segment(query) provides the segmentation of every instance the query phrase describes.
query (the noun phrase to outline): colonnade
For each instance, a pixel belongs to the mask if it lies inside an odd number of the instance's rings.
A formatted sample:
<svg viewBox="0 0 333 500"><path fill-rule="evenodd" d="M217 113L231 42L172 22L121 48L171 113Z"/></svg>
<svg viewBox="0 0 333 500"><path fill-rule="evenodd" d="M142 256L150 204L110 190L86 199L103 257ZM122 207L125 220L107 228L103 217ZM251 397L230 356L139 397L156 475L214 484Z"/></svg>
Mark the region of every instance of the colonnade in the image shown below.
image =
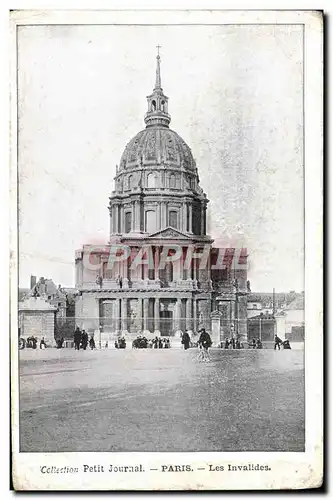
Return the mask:
<svg viewBox="0 0 333 500"><path fill-rule="evenodd" d="M163 305L162 299L158 297L151 299L147 297L139 297L137 305L135 324L137 331L150 331L149 327L152 323L154 330L150 333L160 332L160 312ZM182 327L189 331L196 331L198 322L197 317L197 313L198 307L196 299L190 298L181 299L176 297L174 305L174 314L173 321L175 333L181 330ZM113 328L116 333L120 332L127 333L129 329L129 311L128 304L129 298L124 297L113 299L114 303L113 314ZM149 317L149 300L153 300L153 317ZM185 309L185 320L182 321L182 313Z"/></svg>

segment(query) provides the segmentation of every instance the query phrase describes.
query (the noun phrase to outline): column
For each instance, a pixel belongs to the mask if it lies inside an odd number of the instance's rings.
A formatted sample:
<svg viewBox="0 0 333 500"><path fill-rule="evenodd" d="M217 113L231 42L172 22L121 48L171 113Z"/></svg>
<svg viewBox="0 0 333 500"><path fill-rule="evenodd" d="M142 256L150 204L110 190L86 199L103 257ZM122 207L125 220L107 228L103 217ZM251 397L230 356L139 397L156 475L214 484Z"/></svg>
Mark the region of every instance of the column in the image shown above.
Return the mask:
<svg viewBox="0 0 333 500"><path fill-rule="evenodd" d="M121 316L122 322L121 320L122 326L122 333L123 335L128 333L127 328L127 319L128 315L127 306L127 298L122 298L121 311Z"/></svg>
<svg viewBox="0 0 333 500"><path fill-rule="evenodd" d="M155 298L154 305L154 334L156 335L160 335L159 327L160 323L160 300L159 298Z"/></svg>
<svg viewBox="0 0 333 500"><path fill-rule="evenodd" d="M187 298L186 301L186 328L188 331L192 331L192 298Z"/></svg>
<svg viewBox="0 0 333 500"><path fill-rule="evenodd" d="M113 219L114 221L113 228L113 232L116 233L118 232L118 206L116 203L113 208L114 210L114 215Z"/></svg>
<svg viewBox="0 0 333 500"><path fill-rule="evenodd" d="M207 206L205 205L204 211L203 224L204 222L203 234L206 234L207 232Z"/></svg>
<svg viewBox="0 0 333 500"><path fill-rule="evenodd" d="M148 324L149 306L149 300L148 298L144 298L143 301L143 329L145 334L150 333L148 330Z"/></svg>
<svg viewBox="0 0 333 500"><path fill-rule="evenodd" d="M121 206L121 228L120 232L123 233L125 232L125 210L124 206Z"/></svg>
<svg viewBox="0 0 333 500"><path fill-rule="evenodd" d="M135 202L132 202L131 205L131 232L134 232L135 230Z"/></svg>
<svg viewBox="0 0 333 500"><path fill-rule="evenodd" d="M127 258L127 259L121 262L122 269L122 273L121 275L123 279L122 282L122 287L124 288L128 288L128 272L129 258Z"/></svg>
<svg viewBox="0 0 333 500"><path fill-rule="evenodd" d="M109 234L110 236L113 232L113 222L112 211L110 208L109 213Z"/></svg>
<svg viewBox="0 0 333 500"><path fill-rule="evenodd" d="M236 332L236 319L235 308L236 310L235 304L235 300L232 300L231 303L231 307L230 309L231 313L230 324L229 329L231 338L232 337L234 337Z"/></svg>
<svg viewBox="0 0 333 500"><path fill-rule="evenodd" d="M118 298L115 299L114 310L114 330L116 334L118 334L120 329L120 324L119 326L120 320L120 299Z"/></svg>
<svg viewBox="0 0 333 500"><path fill-rule="evenodd" d="M166 202L162 202L161 205L161 229L165 229L167 226L167 204Z"/></svg>
<svg viewBox="0 0 333 500"><path fill-rule="evenodd" d="M188 205L189 215L189 232L191 233L193 232L192 227L192 205L191 201Z"/></svg>
<svg viewBox="0 0 333 500"><path fill-rule="evenodd" d="M205 234L205 205L203 201L201 204L201 216L200 233L201 235Z"/></svg>
<svg viewBox="0 0 333 500"><path fill-rule="evenodd" d="M195 334L197 331L197 301L195 298L193 301L193 330Z"/></svg>
<svg viewBox="0 0 333 500"><path fill-rule="evenodd" d="M140 232L140 201L138 200L136 201L135 202L135 232Z"/></svg>
<svg viewBox="0 0 333 500"><path fill-rule="evenodd" d="M182 225L181 227L184 232L187 232L187 204L185 203L183 203L182 208Z"/></svg>
<svg viewBox="0 0 333 500"><path fill-rule="evenodd" d="M116 216L115 205L112 205L111 210L111 214L112 228L112 232L113 234L117 231L115 230L116 224Z"/></svg>
<svg viewBox="0 0 333 500"><path fill-rule="evenodd" d="M138 331L136 332L138 333L142 331L142 305L143 301L142 298L138 298L137 301L137 314L136 327Z"/></svg>
<svg viewBox="0 0 333 500"><path fill-rule="evenodd" d="M155 276L155 280L159 280L159 269L160 251L160 247L156 246L154 248L154 258Z"/></svg>
<svg viewBox="0 0 333 500"><path fill-rule="evenodd" d="M175 310L175 323L176 335L181 333L180 330L180 324L181 306L181 300L182 299L178 298L176 303Z"/></svg>
<svg viewBox="0 0 333 500"><path fill-rule="evenodd" d="M161 229L161 204L159 203L157 204L156 213L157 222L156 227L157 231Z"/></svg>

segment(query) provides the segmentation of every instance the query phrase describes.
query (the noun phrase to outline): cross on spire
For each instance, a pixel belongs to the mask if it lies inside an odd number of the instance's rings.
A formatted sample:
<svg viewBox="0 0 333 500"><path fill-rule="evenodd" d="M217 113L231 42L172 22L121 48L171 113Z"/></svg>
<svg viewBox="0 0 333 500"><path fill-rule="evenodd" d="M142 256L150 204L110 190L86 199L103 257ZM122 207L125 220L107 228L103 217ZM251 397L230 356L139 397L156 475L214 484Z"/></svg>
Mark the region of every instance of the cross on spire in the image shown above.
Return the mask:
<svg viewBox="0 0 333 500"><path fill-rule="evenodd" d="M157 57L156 77L155 89L160 89L161 87L161 83L160 66L160 58L159 49L162 47L159 45L156 46L158 52Z"/></svg>

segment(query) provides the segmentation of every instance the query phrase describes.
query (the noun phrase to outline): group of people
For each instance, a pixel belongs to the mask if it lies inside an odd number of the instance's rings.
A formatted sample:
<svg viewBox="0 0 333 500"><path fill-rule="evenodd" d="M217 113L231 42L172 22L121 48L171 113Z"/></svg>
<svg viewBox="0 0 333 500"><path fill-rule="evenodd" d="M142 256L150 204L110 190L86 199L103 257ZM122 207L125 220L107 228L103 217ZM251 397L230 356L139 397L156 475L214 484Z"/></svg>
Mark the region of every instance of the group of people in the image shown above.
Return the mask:
<svg viewBox="0 0 333 500"><path fill-rule="evenodd" d="M115 342L114 344L116 349L125 349L126 347L126 339L123 337L119 337Z"/></svg>
<svg viewBox="0 0 333 500"><path fill-rule="evenodd" d="M225 339L224 344L222 341L220 347L226 349L243 349L244 347L243 343L241 343L239 338L236 338L236 340L233 336L231 339L227 338Z"/></svg>
<svg viewBox="0 0 333 500"><path fill-rule="evenodd" d="M28 348L37 349L38 344L38 340L35 336L31 336L26 339L20 337L19 342L19 349L23 349ZM44 338L43 336L39 343L39 348L44 350L47 346Z"/></svg>
<svg viewBox="0 0 333 500"><path fill-rule="evenodd" d="M144 348L153 348L157 349L170 348L170 339L168 338L156 337L152 339L148 339L144 336L139 335L132 343L132 347L137 349Z"/></svg>
<svg viewBox="0 0 333 500"><path fill-rule="evenodd" d="M276 335L275 334L274 343L274 350L276 350L278 348L280 351L280 347L282 344L283 349L291 349L290 343L288 339L285 339L284 341L281 339Z"/></svg>
<svg viewBox="0 0 333 500"><path fill-rule="evenodd" d="M249 348L256 349L262 349L263 345L262 346L262 342L259 337L257 339L253 338L251 342L249 342Z"/></svg>
<svg viewBox="0 0 333 500"><path fill-rule="evenodd" d="M82 330L77 326L74 333L74 346L75 350L80 350L80 348L84 350L86 350L89 343L89 346L92 350L96 348L95 343L94 337L95 336L91 335L90 340L88 334L83 328Z"/></svg>

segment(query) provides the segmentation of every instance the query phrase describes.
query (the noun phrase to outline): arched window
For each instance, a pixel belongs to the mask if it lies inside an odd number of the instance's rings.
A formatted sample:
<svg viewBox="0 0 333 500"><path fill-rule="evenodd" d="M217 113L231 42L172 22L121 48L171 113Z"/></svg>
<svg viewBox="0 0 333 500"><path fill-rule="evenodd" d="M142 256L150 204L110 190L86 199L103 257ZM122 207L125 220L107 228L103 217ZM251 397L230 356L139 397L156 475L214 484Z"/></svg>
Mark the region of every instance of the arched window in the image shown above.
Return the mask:
<svg viewBox="0 0 333 500"><path fill-rule="evenodd" d="M173 174L171 174L169 180L169 184L170 188L176 188L176 176Z"/></svg>
<svg viewBox="0 0 333 500"><path fill-rule="evenodd" d="M154 99L151 104L151 111L155 111L156 109L156 102Z"/></svg>
<svg viewBox="0 0 333 500"><path fill-rule="evenodd" d="M165 111L165 103L164 99L161 103L161 110L164 111Z"/></svg>
<svg viewBox="0 0 333 500"><path fill-rule="evenodd" d="M130 175L128 178L128 189L132 189L133 187L133 175Z"/></svg>
<svg viewBox="0 0 333 500"><path fill-rule="evenodd" d="M173 211L173 210L169 212L169 226L170 226L176 229L178 228L178 215L177 211Z"/></svg>
<svg viewBox="0 0 333 500"><path fill-rule="evenodd" d="M145 232L152 233L156 231L156 215L154 210L147 210L145 213Z"/></svg>
<svg viewBox="0 0 333 500"><path fill-rule="evenodd" d="M149 173L147 177L147 186L148 188L152 188L156 187L156 180L155 173Z"/></svg>

